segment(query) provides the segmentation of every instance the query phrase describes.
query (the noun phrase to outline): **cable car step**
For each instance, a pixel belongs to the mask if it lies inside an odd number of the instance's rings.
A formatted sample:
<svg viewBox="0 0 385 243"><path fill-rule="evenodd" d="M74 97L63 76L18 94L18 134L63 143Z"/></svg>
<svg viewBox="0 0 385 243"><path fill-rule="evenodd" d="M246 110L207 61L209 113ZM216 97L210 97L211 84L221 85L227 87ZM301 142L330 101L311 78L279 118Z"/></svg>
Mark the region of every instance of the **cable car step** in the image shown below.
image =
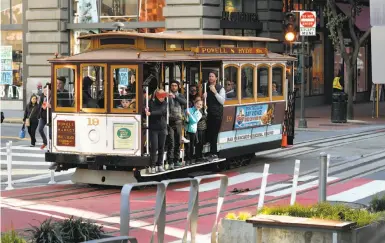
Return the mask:
<svg viewBox="0 0 385 243"><path fill-rule="evenodd" d="M177 171L181 171L183 170L201 166L211 164L217 163L227 160L224 158L220 158L205 162L203 162L198 164L194 164L186 166L176 168L172 170L167 170L163 172L159 172L152 174L147 173L147 170L145 169L141 170L141 176L144 177L150 177L157 176L170 173Z"/></svg>

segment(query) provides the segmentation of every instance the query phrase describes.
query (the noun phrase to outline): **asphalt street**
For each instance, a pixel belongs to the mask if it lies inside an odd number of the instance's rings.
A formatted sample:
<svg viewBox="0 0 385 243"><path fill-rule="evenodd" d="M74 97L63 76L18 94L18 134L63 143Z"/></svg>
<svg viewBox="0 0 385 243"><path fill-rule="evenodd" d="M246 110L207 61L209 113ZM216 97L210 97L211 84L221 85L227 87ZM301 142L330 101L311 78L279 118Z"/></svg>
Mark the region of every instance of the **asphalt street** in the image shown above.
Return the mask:
<svg viewBox="0 0 385 243"><path fill-rule="evenodd" d="M331 156L331 164L351 160L376 151L383 149L383 134L370 134L357 137L353 137L358 134L372 131L376 129L385 128L385 126L364 126L362 127L344 130L330 131L296 131L295 144L292 148L276 150L258 153L252 163L248 167L237 168L232 170L242 173L249 172L259 172L263 171L264 163L270 163L270 173L290 173L293 169L294 164L296 159L301 160L301 172L313 169L319 167L319 156L320 152L328 152ZM12 141L13 145L13 156L12 177L15 188L31 187L42 185L47 185L51 177L50 171L48 170L50 163L44 161L44 154L45 150L40 150L41 140L39 135L37 135L37 146L33 147L29 147L30 141L27 133L26 139L19 139L18 135L21 128L21 124L11 124L3 123L1 126L1 187L2 191L6 187L7 177L6 142ZM55 182L65 184L71 183L70 181L73 170L55 173ZM385 171L381 170L364 176L374 180L378 180L385 177Z"/></svg>

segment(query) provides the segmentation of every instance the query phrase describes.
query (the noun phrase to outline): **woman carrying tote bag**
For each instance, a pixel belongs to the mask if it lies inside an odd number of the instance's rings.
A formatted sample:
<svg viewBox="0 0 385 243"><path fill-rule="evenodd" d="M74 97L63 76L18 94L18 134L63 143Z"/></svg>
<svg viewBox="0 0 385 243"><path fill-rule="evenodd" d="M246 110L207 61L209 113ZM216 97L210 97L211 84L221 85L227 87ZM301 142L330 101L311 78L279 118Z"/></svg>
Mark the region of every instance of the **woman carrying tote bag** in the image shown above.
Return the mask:
<svg viewBox="0 0 385 243"><path fill-rule="evenodd" d="M31 143L30 147L34 147L36 143L36 130L38 126L39 122L38 118L40 109L39 110L39 106L37 102L37 95L33 94L30 99L30 101L26 107L23 120L24 124L27 128L29 134L31 138Z"/></svg>

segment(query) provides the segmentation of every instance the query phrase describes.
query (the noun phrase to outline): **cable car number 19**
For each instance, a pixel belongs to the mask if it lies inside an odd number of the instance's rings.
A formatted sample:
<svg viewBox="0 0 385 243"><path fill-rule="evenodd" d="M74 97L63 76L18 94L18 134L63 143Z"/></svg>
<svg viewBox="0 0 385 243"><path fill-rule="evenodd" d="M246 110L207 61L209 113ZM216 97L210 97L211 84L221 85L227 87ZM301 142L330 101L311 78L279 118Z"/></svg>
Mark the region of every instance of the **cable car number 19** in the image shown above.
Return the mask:
<svg viewBox="0 0 385 243"><path fill-rule="evenodd" d="M87 118L88 122L88 124L86 125L91 126L98 126L99 124L99 119L97 118Z"/></svg>

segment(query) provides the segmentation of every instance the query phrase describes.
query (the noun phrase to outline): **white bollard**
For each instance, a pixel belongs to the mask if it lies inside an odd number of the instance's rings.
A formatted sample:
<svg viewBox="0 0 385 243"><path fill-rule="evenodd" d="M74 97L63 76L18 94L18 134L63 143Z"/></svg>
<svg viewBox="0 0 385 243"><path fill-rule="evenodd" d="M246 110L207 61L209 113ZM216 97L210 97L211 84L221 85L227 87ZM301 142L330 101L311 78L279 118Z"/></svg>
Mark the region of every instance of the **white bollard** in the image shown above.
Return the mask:
<svg viewBox="0 0 385 243"><path fill-rule="evenodd" d="M7 170L8 180L7 184L8 184L5 190L12 190L14 189L12 185L12 143L10 140L7 144L6 142L7 154Z"/></svg>
<svg viewBox="0 0 385 243"><path fill-rule="evenodd" d="M327 167L326 178L328 178L328 174L330 162L331 156L330 154L327 154Z"/></svg>
<svg viewBox="0 0 385 243"><path fill-rule="evenodd" d="M257 209L259 210L262 209L262 208L264 204L264 198L266 189L268 173L269 169L269 164L265 164L264 167L263 175L262 179L262 183L261 185L259 198L258 207Z"/></svg>
<svg viewBox="0 0 385 243"><path fill-rule="evenodd" d="M50 170L50 176L51 174L50 181L49 180L48 184L56 184L56 182L54 178L55 174L55 171L54 170Z"/></svg>
<svg viewBox="0 0 385 243"><path fill-rule="evenodd" d="M298 182L299 173L300 169L300 160L296 160L295 163L293 178L292 194L291 195L290 205L294 205L296 200L296 193Z"/></svg>

